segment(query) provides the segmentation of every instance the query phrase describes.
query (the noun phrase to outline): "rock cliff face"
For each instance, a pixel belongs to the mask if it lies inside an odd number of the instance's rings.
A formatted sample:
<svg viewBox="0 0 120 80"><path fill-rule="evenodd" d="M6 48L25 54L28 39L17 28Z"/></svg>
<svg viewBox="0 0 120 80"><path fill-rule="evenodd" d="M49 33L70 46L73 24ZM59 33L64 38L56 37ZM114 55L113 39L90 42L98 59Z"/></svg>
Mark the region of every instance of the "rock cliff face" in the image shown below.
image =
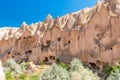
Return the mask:
<svg viewBox="0 0 120 80"><path fill-rule="evenodd" d="M0 62L0 80L5 80L5 75L3 71L1 59Z"/></svg>
<svg viewBox="0 0 120 80"><path fill-rule="evenodd" d="M106 0L102 2L98 2L93 8L86 8L80 11L73 13L68 14L62 17L57 17L54 21L50 15L47 16L44 22L39 22L34 24L28 25L24 22L21 26L20 29L10 28L1 28L0 31L0 57L2 61L6 61L6 59L11 57L15 59L17 61L20 59L27 61L33 61L37 64L40 60L46 63L50 63L54 61L55 59L59 59L62 61L68 62L69 63L74 57L79 58L84 62L93 63L100 65L105 63L109 63L111 65L120 60L120 19L119 12L120 10L114 6L112 5L116 5L119 4L115 2L114 4L110 1L118 1L119 3L119 0Z"/></svg>

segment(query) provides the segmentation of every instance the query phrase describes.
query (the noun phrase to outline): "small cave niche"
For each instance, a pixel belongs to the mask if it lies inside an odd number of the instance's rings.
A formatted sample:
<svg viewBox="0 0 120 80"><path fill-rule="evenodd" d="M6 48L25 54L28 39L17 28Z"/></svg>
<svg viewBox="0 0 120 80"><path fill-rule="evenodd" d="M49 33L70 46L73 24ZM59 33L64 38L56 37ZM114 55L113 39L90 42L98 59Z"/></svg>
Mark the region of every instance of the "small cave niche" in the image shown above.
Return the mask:
<svg viewBox="0 0 120 80"><path fill-rule="evenodd" d="M44 61L43 62L45 63L49 61L48 57L45 57Z"/></svg>
<svg viewBox="0 0 120 80"><path fill-rule="evenodd" d="M109 48L112 50L113 50L113 48Z"/></svg>
<svg viewBox="0 0 120 80"><path fill-rule="evenodd" d="M20 53L17 54L20 55Z"/></svg>
<svg viewBox="0 0 120 80"><path fill-rule="evenodd" d="M31 53L33 52L30 50L26 52Z"/></svg>
<svg viewBox="0 0 120 80"><path fill-rule="evenodd" d="M68 43L70 44L71 42L69 39Z"/></svg>
<svg viewBox="0 0 120 80"><path fill-rule="evenodd" d="M12 53L8 52L8 56L9 55Z"/></svg>
<svg viewBox="0 0 120 80"><path fill-rule="evenodd" d="M20 55L20 53L15 53L15 55Z"/></svg>
<svg viewBox="0 0 120 80"><path fill-rule="evenodd" d="M63 45L66 46L72 43L71 42L70 40L68 41Z"/></svg>
<svg viewBox="0 0 120 80"><path fill-rule="evenodd" d="M96 64L94 63L89 63L94 69L96 66Z"/></svg>
<svg viewBox="0 0 120 80"><path fill-rule="evenodd" d="M24 53L26 54L31 54L32 52L32 50L29 50Z"/></svg>
<svg viewBox="0 0 120 80"><path fill-rule="evenodd" d="M11 57L14 58L14 56Z"/></svg>
<svg viewBox="0 0 120 80"><path fill-rule="evenodd" d="M23 37L23 39L26 39L26 37Z"/></svg>
<svg viewBox="0 0 120 80"><path fill-rule="evenodd" d="M50 45L52 43L50 42L52 41L48 40L46 41L47 45Z"/></svg>
<svg viewBox="0 0 120 80"><path fill-rule="evenodd" d="M61 38L56 39L59 41L61 41Z"/></svg>
<svg viewBox="0 0 120 80"><path fill-rule="evenodd" d="M49 56L50 60L55 60L55 56Z"/></svg>
<svg viewBox="0 0 120 80"><path fill-rule="evenodd" d="M89 63L91 66L91 70L92 68L94 73L95 71L96 70L100 70L100 68L94 63Z"/></svg>

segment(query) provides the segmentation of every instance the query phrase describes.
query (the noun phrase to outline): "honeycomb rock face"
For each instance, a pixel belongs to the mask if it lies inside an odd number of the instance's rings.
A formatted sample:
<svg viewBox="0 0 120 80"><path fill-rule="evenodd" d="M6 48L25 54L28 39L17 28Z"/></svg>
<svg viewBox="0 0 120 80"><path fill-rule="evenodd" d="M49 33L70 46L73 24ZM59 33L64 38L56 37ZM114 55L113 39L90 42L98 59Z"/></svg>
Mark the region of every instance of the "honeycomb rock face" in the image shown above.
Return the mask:
<svg viewBox="0 0 120 80"><path fill-rule="evenodd" d="M44 22L39 22L34 24L28 25L24 22L19 29L11 28L4 28L0 29L1 34L0 39L0 57L5 63L6 59L13 57L16 61L20 61L18 60L21 59L25 61L33 61L37 64L39 61L43 61L45 63L51 63L55 61L55 59L59 59L60 60L68 63L74 58L80 58L83 62L94 63L100 65L105 63L109 63L111 65L120 60L120 18L119 14L115 14L115 16L111 15L111 12L113 12L111 8L108 8L111 6L110 2L106 0L106 2L101 2L97 3L94 7L90 8L86 8L80 11L73 13L71 13L61 17L57 17L54 21L51 16L52 15L48 15Z"/></svg>

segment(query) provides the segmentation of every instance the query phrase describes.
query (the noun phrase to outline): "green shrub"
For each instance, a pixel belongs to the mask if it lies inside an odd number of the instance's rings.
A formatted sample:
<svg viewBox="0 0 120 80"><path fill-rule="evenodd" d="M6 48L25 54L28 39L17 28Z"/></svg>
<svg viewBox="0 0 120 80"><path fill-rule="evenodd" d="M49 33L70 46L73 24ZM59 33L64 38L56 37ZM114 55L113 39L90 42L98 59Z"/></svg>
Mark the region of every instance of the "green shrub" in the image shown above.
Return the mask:
<svg viewBox="0 0 120 80"><path fill-rule="evenodd" d="M43 73L40 77L40 80L71 80L70 77L70 75L68 71L60 66L56 64L54 64L44 72Z"/></svg>
<svg viewBox="0 0 120 80"><path fill-rule="evenodd" d="M64 63L65 62L60 62L59 65L64 68L64 69L69 70L69 65Z"/></svg>
<svg viewBox="0 0 120 80"><path fill-rule="evenodd" d="M108 76L107 80L120 80L120 66L118 65L114 65L116 66L112 66L110 70L109 77Z"/></svg>
<svg viewBox="0 0 120 80"><path fill-rule="evenodd" d="M68 72L66 69L66 65L67 67L69 66L63 63L59 64L60 65L54 64L47 70L41 75L40 80L100 80L100 78L90 70L89 69L84 67L82 63L79 61L81 60L75 59L71 62L70 67Z"/></svg>
<svg viewBox="0 0 120 80"><path fill-rule="evenodd" d="M17 63L20 64L23 62L22 58L21 60L20 58Z"/></svg>
<svg viewBox="0 0 120 80"><path fill-rule="evenodd" d="M120 80L120 70L116 69L118 70L114 70L116 71L114 73L113 71L107 79L108 80Z"/></svg>
<svg viewBox="0 0 120 80"><path fill-rule="evenodd" d="M73 59L73 60L70 65L70 69L71 79L74 80L100 80L100 78L90 70L87 68L85 68L79 59Z"/></svg>
<svg viewBox="0 0 120 80"><path fill-rule="evenodd" d="M108 76L110 75L111 71L111 67L107 64L106 63L103 67L102 71Z"/></svg>
<svg viewBox="0 0 120 80"><path fill-rule="evenodd" d="M43 62L41 61L38 62L39 65L43 65Z"/></svg>
<svg viewBox="0 0 120 80"><path fill-rule="evenodd" d="M22 69L19 64L18 64L14 61L15 60L11 58L7 60L7 67L12 71L14 71L14 73L22 73Z"/></svg>
<svg viewBox="0 0 120 80"><path fill-rule="evenodd" d="M26 70L29 64L29 62L27 62L27 63L23 61L20 65L20 66L23 71Z"/></svg>
<svg viewBox="0 0 120 80"><path fill-rule="evenodd" d="M115 73L117 71L115 70L120 70L120 66L112 66L111 71L111 73Z"/></svg>
<svg viewBox="0 0 120 80"><path fill-rule="evenodd" d="M29 80L39 80L39 76L37 75L31 75Z"/></svg>
<svg viewBox="0 0 120 80"><path fill-rule="evenodd" d="M26 80L27 75L25 74L19 74L19 77L18 78L22 80Z"/></svg>
<svg viewBox="0 0 120 80"><path fill-rule="evenodd" d="M8 71L6 72L5 73L5 77L6 79L4 80L15 80L14 75L13 76L12 71Z"/></svg>
<svg viewBox="0 0 120 80"><path fill-rule="evenodd" d="M120 70L120 66L117 65L113 66L112 67L107 64L105 64L103 68L103 71L106 75L107 73L107 77L108 76L113 73L115 73L116 70Z"/></svg>

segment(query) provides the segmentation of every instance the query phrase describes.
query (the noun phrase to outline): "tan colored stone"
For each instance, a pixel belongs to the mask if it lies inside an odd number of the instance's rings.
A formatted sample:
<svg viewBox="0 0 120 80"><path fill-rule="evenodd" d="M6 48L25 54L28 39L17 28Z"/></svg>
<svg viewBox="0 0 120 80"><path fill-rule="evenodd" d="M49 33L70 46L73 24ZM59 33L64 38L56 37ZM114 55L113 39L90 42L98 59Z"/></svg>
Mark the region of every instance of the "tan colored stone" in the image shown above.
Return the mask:
<svg viewBox="0 0 120 80"><path fill-rule="evenodd" d="M58 58L62 61L69 63L73 58L80 58L82 62L94 63L98 64L100 66L105 63L109 63L111 65L120 60L120 54L119 56L120 50L120 19L119 15L115 13L118 17L114 16L113 15L112 17L110 12L115 12L111 10L111 6L114 6L108 0L109 4L108 6L107 0L106 2L100 2L96 4L97 5L91 8L87 8L77 12L68 14L64 16L60 17L57 17L54 21L50 15L47 16L44 22L39 22L34 24L28 25L24 22L21 26L20 29L10 28L1 28L0 31L0 58L4 61L8 58L13 57L17 62L20 58L26 61L32 61L37 64L40 60L41 61L45 63L51 63L55 61Z"/></svg>

